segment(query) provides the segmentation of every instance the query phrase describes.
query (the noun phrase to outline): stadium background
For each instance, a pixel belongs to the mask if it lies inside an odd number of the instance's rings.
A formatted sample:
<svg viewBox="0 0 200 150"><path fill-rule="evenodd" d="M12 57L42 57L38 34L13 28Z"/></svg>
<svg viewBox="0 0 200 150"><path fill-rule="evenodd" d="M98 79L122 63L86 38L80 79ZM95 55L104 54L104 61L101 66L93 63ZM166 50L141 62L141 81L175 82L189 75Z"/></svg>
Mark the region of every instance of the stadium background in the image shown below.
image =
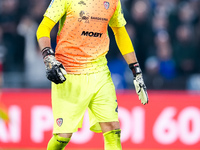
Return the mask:
<svg viewBox="0 0 200 150"><path fill-rule="evenodd" d="M200 71L200 0L121 0L124 15L127 21L126 27L132 41L143 72L145 82L149 93L150 103L146 106L141 105L135 93L132 81L132 75L127 65L124 61L116 45L112 32L109 27L109 34L111 39L110 50L107 56L114 83L117 90L117 95L119 103L119 114L122 127L122 143L123 147L131 150L137 149L141 150L164 149L194 150L200 148ZM35 33L50 0L0 0L0 64L1 76L0 81L2 89L0 103L4 103L7 107L11 121L7 124L0 120L0 149L16 148L20 149L27 148L37 149L38 148L45 148L48 140L51 136L52 124L52 117L50 103L50 83L45 76L45 69L43 62L37 43ZM87 130L87 115L82 129L77 134L68 149L82 148L89 149L100 149L103 145L102 136L98 134L93 134ZM51 31L52 43L52 47L55 47L57 26Z"/></svg>

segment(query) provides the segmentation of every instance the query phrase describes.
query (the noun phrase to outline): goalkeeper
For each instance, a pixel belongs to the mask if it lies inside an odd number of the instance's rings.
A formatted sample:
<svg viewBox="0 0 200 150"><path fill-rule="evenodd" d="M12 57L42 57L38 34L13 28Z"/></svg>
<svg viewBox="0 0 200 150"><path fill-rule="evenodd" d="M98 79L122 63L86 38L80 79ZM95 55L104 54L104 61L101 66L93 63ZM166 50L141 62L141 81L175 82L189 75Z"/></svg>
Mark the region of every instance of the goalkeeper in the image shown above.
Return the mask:
<svg viewBox="0 0 200 150"><path fill-rule="evenodd" d="M107 29L108 25L111 27L114 33L117 44L122 54L133 73L136 91L142 104L146 104L148 102L148 98L145 85L143 81L142 73L139 67L131 41L126 31L125 26L126 22L122 13L120 0L109 0L105 1L101 0L96 0L92 1L88 0L79 1L65 0L52 0L52 1L45 13L42 21L37 30L37 38L43 57L46 68L46 73L47 77L52 83L52 107L54 119L54 123L53 136L48 143L47 150L64 150L64 148L68 143L73 133L77 131L81 126L83 117L86 109L88 109L90 121L90 130L97 132L103 132L105 150L121 150L120 133L121 133L120 126L118 119L118 107L115 90L107 64L106 55L109 48L109 38L107 34ZM59 28L57 36L57 45L55 51L51 48L50 36L50 32L57 22L59 22Z"/></svg>

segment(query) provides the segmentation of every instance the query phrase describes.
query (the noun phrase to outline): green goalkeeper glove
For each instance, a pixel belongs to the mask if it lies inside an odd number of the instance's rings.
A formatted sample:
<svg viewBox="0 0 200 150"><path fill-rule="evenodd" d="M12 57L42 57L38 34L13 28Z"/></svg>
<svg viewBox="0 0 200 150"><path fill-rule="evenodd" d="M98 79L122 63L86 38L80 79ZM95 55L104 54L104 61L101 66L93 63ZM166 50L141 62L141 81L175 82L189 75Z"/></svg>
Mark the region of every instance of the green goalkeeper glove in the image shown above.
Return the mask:
<svg viewBox="0 0 200 150"><path fill-rule="evenodd" d="M137 95L139 96L139 100L141 100L141 103L144 105L148 103L148 96L146 87L143 80L142 73L142 72L139 66L139 63L136 62L136 63L129 64L129 68L132 70L134 77L133 81L136 91Z"/></svg>
<svg viewBox="0 0 200 150"><path fill-rule="evenodd" d="M45 47L42 51L43 58L46 69L46 75L49 80L57 84L62 83L66 80L65 76L63 75L67 74L64 67L60 62L56 60L54 51L50 48L49 47Z"/></svg>

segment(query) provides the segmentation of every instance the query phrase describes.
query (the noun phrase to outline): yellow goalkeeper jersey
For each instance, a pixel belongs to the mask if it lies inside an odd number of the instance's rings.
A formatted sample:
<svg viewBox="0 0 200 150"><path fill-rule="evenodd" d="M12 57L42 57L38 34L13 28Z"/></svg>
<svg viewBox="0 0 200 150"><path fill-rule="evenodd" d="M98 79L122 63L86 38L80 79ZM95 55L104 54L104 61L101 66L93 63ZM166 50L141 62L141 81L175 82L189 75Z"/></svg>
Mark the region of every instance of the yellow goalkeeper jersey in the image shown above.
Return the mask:
<svg viewBox="0 0 200 150"><path fill-rule="evenodd" d="M105 56L109 49L109 38L107 33L107 29L108 25L112 27L123 27L126 23L122 11L120 0L64 0L52 0L49 6L44 15L49 18L55 22L59 22L59 29L57 37L56 55L56 59L62 63L66 69L67 73L74 74L82 74L98 72L107 69L107 61Z"/></svg>

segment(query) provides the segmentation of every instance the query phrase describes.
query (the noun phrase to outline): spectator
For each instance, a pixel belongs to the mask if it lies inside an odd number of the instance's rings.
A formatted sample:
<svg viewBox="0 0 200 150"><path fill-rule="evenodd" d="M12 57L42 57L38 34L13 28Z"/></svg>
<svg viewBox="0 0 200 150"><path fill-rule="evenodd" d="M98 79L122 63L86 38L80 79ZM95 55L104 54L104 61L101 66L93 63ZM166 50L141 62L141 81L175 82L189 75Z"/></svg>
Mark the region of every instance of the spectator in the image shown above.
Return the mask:
<svg viewBox="0 0 200 150"><path fill-rule="evenodd" d="M34 20L27 16L25 16L21 21L18 26L18 33L25 38L25 45L24 64L25 62L24 71L24 76L26 77L24 80L27 87L49 87L49 83L46 79L45 70L44 72L45 66L41 64L43 64L43 59L41 53L37 44L36 43L35 35L38 25Z"/></svg>
<svg viewBox="0 0 200 150"><path fill-rule="evenodd" d="M173 59L172 52L172 48L169 40L169 36L167 32L165 31L160 31L156 36L155 40L156 50L157 57L159 61L159 72L160 74L163 78L168 80L173 79L176 75L175 67L175 63Z"/></svg>
<svg viewBox="0 0 200 150"><path fill-rule="evenodd" d="M4 57L6 52L6 48L3 41L3 30L0 25L0 90L2 88L3 80L3 67Z"/></svg>
<svg viewBox="0 0 200 150"><path fill-rule="evenodd" d="M194 33L191 27L186 25L182 25L178 27L176 31L176 36L177 40L174 45L173 47L174 51L174 58L177 66L177 70L179 73L179 75L183 74L184 75L189 75L197 71L197 58L198 60L197 51L197 46L193 39L194 35Z"/></svg>
<svg viewBox="0 0 200 150"><path fill-rule="evenodd" d="M2 26L3 32L3 40L5 44L7 51L5 56L4 67L4 71L7 72L12 72L16 71L21 72L24 70L24 64L23 60L24 56L24 38L17 33L17 25L19 20L19 16L17 15L18 7L18 1L16 0L3 0L2 3L2 11L0 17L0 25Z"/></svg>
<svg viewBox="0 0 200 150"><path fill-rule="evenodd" d="M148 55L149 50L152 48L153 38L152 39L153 35L152 28L150 21L151 23L151 12L149 8L149 4L147 1L143 0L139 0L134 2L132 2L130 11L131 15L131 18L130 23L134 26L135 30L135 34L137 43L134 44L134 46L137 56L139 62L141 62L140 65L143 70L144 67L144 63Z"/></svg>

